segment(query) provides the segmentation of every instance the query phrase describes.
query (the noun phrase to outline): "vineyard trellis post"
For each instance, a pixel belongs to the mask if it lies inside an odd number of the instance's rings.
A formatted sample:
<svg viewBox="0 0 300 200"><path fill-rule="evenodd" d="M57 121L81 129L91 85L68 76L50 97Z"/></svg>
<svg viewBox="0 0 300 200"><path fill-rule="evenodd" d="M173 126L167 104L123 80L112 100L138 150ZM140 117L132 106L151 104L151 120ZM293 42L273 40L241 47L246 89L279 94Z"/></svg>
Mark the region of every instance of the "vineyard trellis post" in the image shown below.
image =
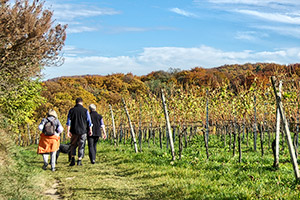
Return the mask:
<svg viewBox="0 0 300 200"><path fill-rule="evenodd" d="M280 125L281 121L279 108L277 104L276 109L276 124L275 147L275 157L274 164L273 166L277 168L279 167L279 148L280 132ZM281 99L282 85L282 81L279 81L279 86L277 95L279 99L280 97Z"/></svg>
<svg viewBox="0 0 300 200"><path fill-rule="evenodd" d="M173 162L175 160L175 156L174 145L172 135L171 127L169 119L168 111L167 109L165 97L164 92L165 91L161 90L161 95L163 107L166 121L167 131L169 138L170 145L171 149L172 158Z"/></svg>
<svg viewBox="0 0 300 200"><path fill-rule="evenodd" d="M294 138L294 145L296 150L295 155L296 153L296 158L298 158L298 144L299 138L298 140L299 134L299 109L297 110L297 114L296 121L297 119L296 124L296 131L295 135L296 134Z"/></svg>
<svg viewBox="0 0 300 200"><path fill-rule="evenodd" d="M208 144L209 138L209 92L207 88L206 93L207 97L206 102L206 134L205 132L207 141Z"/></svg>
<svg viewBox="0 0 300 200"><path fill-rule="evenodd" d="M257 119L256 114L257 116L256 103L256 96L254 93L254 122L253 129L254 139L253 137L254 141L254 151L256 151L257 143Z"/></svg>
<svg viewBox="0 0 300 200"><path fill-rule="evenodd" d="M131 121L127 108L124 98L122 98L122 100L124 108L125 111L127 116L130 128L131 134L134 144L135 152L138 153L137 143L136 141L134 129L132 125ZM125 137L124 140L125 142Z"/></svg>
<svg viewBox="0 0 300 200"><path fill-rule="evenodd" d="M114 146L116 147L117 146L116 137L116 132L115 125L114 116L113 112L112 107L110 104L109 106L111 114L112 122L113 134Z"/></svg>
<svg viewBox="0 0 300 200"><path fill-rule="evenodd" d="M286 134L289 151L294 170L296 181L299 181L300 179L299 169L298 166L297 159L295 155L294 147L292 141L288 125L287 119L286 119L281 100L281 98L277 93L275 83L275 77L273 76L272 75L271 79L276 99L277 106L279 110L282 121L284 126L284 130Z"/></svg>
<svg viewBox="0 0 300 200"><path fill-rule="evenodd" d="M238 126L238 143L239 157L239 162L240 164L242 160L242 156L241 141L241 130L239 124Z"/></svg>

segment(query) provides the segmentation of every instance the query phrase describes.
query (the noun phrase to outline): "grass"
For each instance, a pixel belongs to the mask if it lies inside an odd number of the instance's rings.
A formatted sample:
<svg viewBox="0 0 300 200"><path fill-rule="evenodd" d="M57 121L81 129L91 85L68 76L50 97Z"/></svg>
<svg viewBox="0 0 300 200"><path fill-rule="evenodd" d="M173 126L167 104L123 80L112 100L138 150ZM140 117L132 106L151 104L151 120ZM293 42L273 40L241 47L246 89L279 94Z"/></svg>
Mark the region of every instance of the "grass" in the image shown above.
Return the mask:
<svg viewBox="0 0 300 200"><path fill-rule="evenodd" d="M36 177L47 177L43 180L59 180L58 192L63 199L299 199L300 186L295 182L294 173L288 155L287 148L281 153L280 168L276 170L272 168L273 156L266 146L264 157L261 157L259 149L255 152L243 143L242 163L238 163L238 155L233 157L232 152L228 148L222 148L222 142L215 137L210 136L210 159L207 161L202 137L196 137L183 152L182 160L171 161L170 153L165 149L160 149L158 144L152 145L144 144L143 152L135 153L133 148L129 143L125 146L121 143L116 149L108 141L98 146L98 150L96 164L92 165L86 155L83 160L83 166L68 166L67 155L61 154L55 172L41 170L42 162L42 157L35 154L36 146L19 149L25 165L23 171L26 175L26 182L38 181ZM39 187L32 185L27 191L35 191Z"/></svg>
<svg viewBox="0 0 300 200"><path fill-rule="evenodd" d="M22 200L41 199L50 199L44 195L40 192L46 189L53 180L45 173L39 168L35 167L33 163L37 161L37 154L33 151L32 147L28 149L15 146L7 134L0 130L0 157L1 155L0 164L0 199Z"/></svg>

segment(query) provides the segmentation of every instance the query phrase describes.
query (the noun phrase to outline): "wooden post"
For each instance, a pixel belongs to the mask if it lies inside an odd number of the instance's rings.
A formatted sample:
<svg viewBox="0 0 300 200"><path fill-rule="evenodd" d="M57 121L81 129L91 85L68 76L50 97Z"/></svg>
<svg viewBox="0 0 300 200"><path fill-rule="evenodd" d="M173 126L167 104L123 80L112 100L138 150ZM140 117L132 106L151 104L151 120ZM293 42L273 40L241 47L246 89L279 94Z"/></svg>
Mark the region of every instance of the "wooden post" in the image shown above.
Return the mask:
<svg viewBox="0 0 300 200"><path fill-rule="evenodd" d="M239 125L238 128L238 143L239 157L239 163L241 163L242 157L241 141L241 130ZM244 124L243 126L243 133L244 131Z"/></svg>
<svg viewBox="0 0 300 200"><path fill-rule="evenodd" d="M226 147L226 137L228 130L228 124L225 125L224 134L224 150Z"/></svg>
<svg viewBox="0 0 300 200"><path fill-rule="evenodd" d="M296 158L298 158L298 144L299 138L298 140L299 134L299 109L297 112L297 116L296 121L297 119L296 124L296 129L294 138L294 142L295 150Z"/></svg>
<svg viewBox="0 0 300 200"><path fill-rule="evenodd" d="M233 131L233 135L234 139L233 144L233 156L235 156L236 146L237 132L237 125L234 119L233 126L234 130Z"/></svg>
<svg viewBox="0 0 300 200"><path fill-rule="evenodd" d="M246 140L247 138L246 144L248 148L249 145L249 130L247 126L246 127Z"/></svg>
<svg viewBox="0 0 300 200"><path fill-rule="evenodd" d="M281 100L281 98L277 93L275 85L275 77L273 76L272 75L271 79L274 91L276 98L277 106L279 110L281 118L283 122L284 128L286 134L289 150L290 155L294 170L296 180L298 181L300 180L300 176L299 171L297 160L296 158L294 149L290 133L286 117L284 112L283 107Z"/></svg>
<svg viewBox="0 0 300 200"><path fill-rule="evenodd" d="M208 89L206 91L207 98L206 105L206 138L208 144L209 138L209 98L208 100L209 96Z"/></svg>
<svg viewBox="0 0 300 200"><path fill-rule="evenodd" d="M264 140L264 134L263 136L264 132L264 128L262 124L258 124L258 129L260 134L261 148L261 154L263 158L264 154L264 148L263 144Z"/></svg>
<svg viewBox="0 0 300 200"><path fill-rule="evenodd" d="M162 101L165 117L167 129L168 134L169 138L170 145L171 149L172 159L174 162L175 158L175 153L173 140L172 135L171 125L170 124L168 112L165 99L164 92L165 91L161 90L161 95Z"/></svg>
<svg viewBox="0 0 300 200"><path fill-rule="evenodd" d="M130 128L132 139L133 139L135 152L138 153L138 150L136 141L135 134L131 121L127 108L124 98L122 98L122 100L124 108L125 111L127 116Z"/></svg>
<svg viewBox="0 0 300 200"><path fill-rule="evenodd" d="M232 124L230 121L229 132L229 138L230 136L229 141L229 151L231 151L232 139Z"/></svg>
<svg viewBox="0 0 300 200"><path fill-rule="evenodd" d="M31 136L30 127L29 123L27 123L27 129L28 135L29 145L33 144L32 143L32 139Z"/></svg>
<svg viewBox="0 0 300 200"><path fill-rule="evenodd" d="M160 147L162 150L162 129L163 128L159 127L159 135Z"/></svg>
<svg viewBox="0 0 300 200"><path fill-rule="evenodd" d="M181 160L182 154L183 144L182 140L183 132L184 132L186 128L184 127L182 132L179 132L178 138L179 136L179 160Z"/></svg>
<svg viewBox="0 0 300 200"><path fill-rule="evenodd" d="M148 141L147 139L148 144L148 148L150 148L150 141L152 133L152 123L150 123L148 131Z"/></svg>
<svg viewBox="0 0 300 200"><path fill-rule="evenodd" d="M139 128L138 130L139 134L138 138L140 150L141 153L142 151L142 134L143 136L142 127L142 105L140 102L139 107Z"/></svg>
<svg viewBox="0 0 300 200"><path fill-rule="evenodd" d="M209 154L208 140L206 132L203 130L204 140L206 151L207 158L208 160L210 155Z"/></svg>
<svg viewBox="0 0 300 200"><path fill-rule="evenodd" d="M116 132L115 125L114 116L113 112L112 107L110 104L109 106L111 114L112 121L113 135L114 144L115 148L117 145L116 136Z"/></svg>
<svg viewBox="0 0 300 200"><path fill-rule="evenodd" d="M186 125L184 133L185 145L184 147L187 148L188 144L187 137L187 127Z"/></svg>
<svg viewBox="0 0 300 200"><path fill-rule="evenodd" d="M257 122L256 113L257 115L256 106L256 97L254 93L254 120L253 129L254 139L253 137L254 141L254 151L256 151L257 143Z"/></svg>
<svg viewBox="0 0 300 200"><path fill-rule="evenodd" d="M280 132L280 125L281 121L279 108L277 104L276 113L276 127L275 144L275 155L274 159L275 158L273 166L277 168L279 167L279 148ZM279 84L279 89L278 94L276 91L276 97L281 98L282 86L282 81L280 81ZM275 82L274 83L275 85Z"/></svg>

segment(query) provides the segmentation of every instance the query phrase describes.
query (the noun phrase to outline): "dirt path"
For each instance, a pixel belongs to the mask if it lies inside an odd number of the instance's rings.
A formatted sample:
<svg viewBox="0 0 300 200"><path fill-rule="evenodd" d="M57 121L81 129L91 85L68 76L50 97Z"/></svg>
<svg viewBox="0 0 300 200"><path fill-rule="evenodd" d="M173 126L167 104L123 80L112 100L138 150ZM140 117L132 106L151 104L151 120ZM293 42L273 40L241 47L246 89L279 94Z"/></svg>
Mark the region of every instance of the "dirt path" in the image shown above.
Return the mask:
<svg viewBox="0 0 300 200"><path fill-rule="evenodd" d="M65 155L60 158L54 178L60 182L55 183L51 189L45 193L53 199L147 199L148 195L147 189L148 189L147 182L138 176L142 176L141 172L130 165L124 164L122 158L110 157L102 154L102 157L96 160L96 164L91 164L85 157L83 161L83 166L78 166L76 165L72 167L68 166L68 162L64 162L60 160L68 160Z"/></svg>
<svg viewBox="0 0 300 200"><path fill-rule="evenodd" d="M46 190L44 194L54 200L58 200L62 199L58 193L57 191L58 189L59 181L56 180L53 185L52 185L50 189Z"/></svg>

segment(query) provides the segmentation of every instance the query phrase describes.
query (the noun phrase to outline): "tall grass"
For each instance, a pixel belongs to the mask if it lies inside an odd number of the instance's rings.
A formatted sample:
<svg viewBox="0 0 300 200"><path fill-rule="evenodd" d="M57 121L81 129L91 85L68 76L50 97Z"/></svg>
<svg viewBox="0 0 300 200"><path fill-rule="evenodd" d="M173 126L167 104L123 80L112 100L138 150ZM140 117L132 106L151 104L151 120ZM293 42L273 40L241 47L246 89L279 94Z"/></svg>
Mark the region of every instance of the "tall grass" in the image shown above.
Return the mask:
<svg viewBox="0 0 300 200"><path fill-rule="evenodd" d="M33 168L29 162L34 162L37 155L33 150L34 149L28 150L24 148L18 147L14 144L7 132L1 130L0 133L0 181L0 199L24 200L39 199L50 199L44 196L42 192L47 187L47 183L49 179L45 174L40 168ZM27 159L30 158L30 161Z"/></svg>

